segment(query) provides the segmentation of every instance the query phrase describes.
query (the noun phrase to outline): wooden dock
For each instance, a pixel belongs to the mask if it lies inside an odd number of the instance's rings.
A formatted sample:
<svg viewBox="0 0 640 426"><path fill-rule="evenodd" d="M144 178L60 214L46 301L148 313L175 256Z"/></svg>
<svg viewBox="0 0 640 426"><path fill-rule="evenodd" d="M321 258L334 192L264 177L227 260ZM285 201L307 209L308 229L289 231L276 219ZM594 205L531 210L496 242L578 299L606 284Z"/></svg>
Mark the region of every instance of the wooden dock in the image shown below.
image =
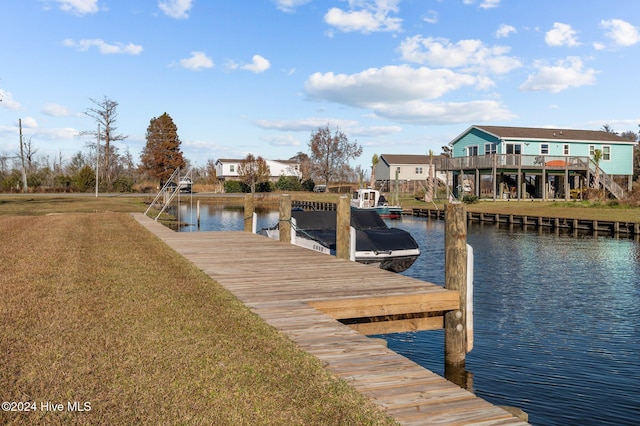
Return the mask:
<svg viewBox="0 0 640 426"><path fill-rule="evenodd" d="M636 239L640 238L640 222L625 222L581 219L538 216L531 216L495 213L488 213L468 212L467 217L468 221L473 222L494 224L513 225L519 226L525 228L530 227L533 229L547 229L574 233L584 232L596 235L611 235L615 237L623 236ZM421 217L439 219L445 219L445 211L441 209L419 208L414 208L410 214L417 217Z"/></svg>
<svg viewBox="0 0 640 426"><path fill-rule="evenodd" d="M142 214L133 214L134 218L142 225L232 293L266 322L286 335L303 350L317 357L327 369L365 395L400 423L406 425L527 425L523 421L398 354L364 335L384 332L387 325L345 325L337 319L393 315L411 310L436 314L425 318L407 319L393 322L394 331L442 328L442 312L458 308L458 292L448 290L436 285L357 263L321 254L245 232L174 232Z"/></svg>

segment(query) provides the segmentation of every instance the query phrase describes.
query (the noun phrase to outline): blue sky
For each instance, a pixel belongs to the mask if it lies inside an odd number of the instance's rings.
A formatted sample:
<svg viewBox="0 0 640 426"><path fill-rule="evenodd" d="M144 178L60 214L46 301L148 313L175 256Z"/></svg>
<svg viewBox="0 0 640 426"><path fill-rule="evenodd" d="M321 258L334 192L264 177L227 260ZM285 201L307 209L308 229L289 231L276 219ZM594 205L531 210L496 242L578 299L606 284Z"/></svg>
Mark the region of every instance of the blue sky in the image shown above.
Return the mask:
<svg viewBox="0 0 640 426"><path fill-rule="evenodd" d="M118 132L129 136L118 148L130 151L136 161L145 143L145 133L150 120L167 112L176 123L184 154L194 165L203 166L209 159L242 158L249 153L269 159L287 159L299 152L307 152L311 133L320 126L336 127L364 147L363 155L355 162L368 170L373 154L424 154L433 149L435 153L472 124L597 129L608 123L615 131L639 130L640 3L634 0L210 0L7 0L0 2L0 155L15 155L19 150L17 119L22 119L24 134L38 150L37 156L67 160L77 151L84 150L88 139L77 134L97 127L84 112L105 96L119 103Z"/></svg>

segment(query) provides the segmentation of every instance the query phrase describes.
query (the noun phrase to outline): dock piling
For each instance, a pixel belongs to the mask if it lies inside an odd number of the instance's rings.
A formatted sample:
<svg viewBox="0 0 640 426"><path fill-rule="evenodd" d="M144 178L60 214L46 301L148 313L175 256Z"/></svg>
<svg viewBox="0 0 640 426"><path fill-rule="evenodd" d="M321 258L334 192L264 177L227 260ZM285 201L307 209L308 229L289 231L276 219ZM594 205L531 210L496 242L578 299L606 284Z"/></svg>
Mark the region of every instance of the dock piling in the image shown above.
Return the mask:
<svg viewBox="0 0 640 426"><path fill-rule="evenodd" d="M244 232L252 232L253 226L253 216L255 206L253 194L245 194L244 201ZM199 223L199 218L198 221Z"/></svg>
<svg viewBox="0 0 640 426"><path fill-rule="evenodd" d="M336 228L336 257L342 259L350 259L350 215L351 217L349 197L343 194L338 200L337 209Z"/></svg>
<svg viewBox="0 0 640 426"><path fill-rule="evenodd" d="M281 197L279 209L279 240L282 242L291 243L291 237L291 196L288 194L283 194Z"/></svg>
<svg viewBox="0 0 640 426"><path fill-rule="evenodd" d="M464 369L466 358L467 341L466 324L467 289L467 249L466 240L467 236L466 207L462 204L446 204L445 236L445 289L458 291L460 300L459 309L447 312L444 318L445 340L445 366Z"/></svg>

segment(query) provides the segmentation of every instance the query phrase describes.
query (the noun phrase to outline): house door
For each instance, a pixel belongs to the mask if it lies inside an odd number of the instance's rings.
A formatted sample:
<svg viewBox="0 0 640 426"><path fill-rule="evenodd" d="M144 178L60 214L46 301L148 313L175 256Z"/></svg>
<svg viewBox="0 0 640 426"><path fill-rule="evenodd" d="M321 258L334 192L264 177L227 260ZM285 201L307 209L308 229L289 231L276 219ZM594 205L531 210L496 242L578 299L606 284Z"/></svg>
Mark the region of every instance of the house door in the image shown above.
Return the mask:
<svg viewBox="0 0 640 426"><path fill-rule="evenodd" d="M520 162L520 156L522 152L522 144L517 144L509 143L505 145L506 151L506 165L513 166L519 166Z"/></svg>

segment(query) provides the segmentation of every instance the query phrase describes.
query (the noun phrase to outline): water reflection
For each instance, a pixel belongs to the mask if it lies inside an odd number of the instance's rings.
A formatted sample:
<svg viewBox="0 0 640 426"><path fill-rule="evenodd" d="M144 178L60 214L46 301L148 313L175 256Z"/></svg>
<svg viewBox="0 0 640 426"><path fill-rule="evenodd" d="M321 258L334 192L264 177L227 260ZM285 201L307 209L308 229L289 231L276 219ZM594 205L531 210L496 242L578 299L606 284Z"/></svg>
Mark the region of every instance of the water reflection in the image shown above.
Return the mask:
<svg viewBox="0 0 640 426"><path fill-rule="evenodd" d="M467 369L473 372L474 389L477 394L497 404L517 406L527 411L533 424L555 425L578 424L637 424L640 393L634 390L640 379L640 347L638 329L640 322L640 244L631 240L589 236L575 237L561 234L469 224L468 241L474 248L475 260L475 348L467 357ZM442 334L432 332L421 332L403 336L388 336L390 347L442 375ZM429 267L444 268L423 258L421 263L405 273L417 278L434 277L433 282L443 282L443 271L427 271ZM424 233L424 245L432 245L430 252L439 253L444 240L439 231ZM424 222L413 219L403 219L402 226L416 233L425 228ZM427 229L443 227L443 222L435 221Z"/></svg>
<svg viewBox="0 0 640 426"><path fill-rule="evenodd" d="M496 404L516 406L527 411L532 425L629 425L638 424L640 397L637 387L640 380L640 244L633 240L502 226L469 224L468 241L475 249L474 349L467 357L466 368L474 374L460 377L460 381L471 385L476 394ZM420 244L421 256L404 274L440 285L444 285L444 221L404 217L389 224L408 230ZM386 335L390 348L441 375L445 375L443 355L443 330ZM200 230L243 230L243 207L231 208L202 204ZM271 226L277 222L277 212L258 211L258 227ZM194 224L183 231L197 231L195 213L183 206L180 211L182 220Z"/></svg>

